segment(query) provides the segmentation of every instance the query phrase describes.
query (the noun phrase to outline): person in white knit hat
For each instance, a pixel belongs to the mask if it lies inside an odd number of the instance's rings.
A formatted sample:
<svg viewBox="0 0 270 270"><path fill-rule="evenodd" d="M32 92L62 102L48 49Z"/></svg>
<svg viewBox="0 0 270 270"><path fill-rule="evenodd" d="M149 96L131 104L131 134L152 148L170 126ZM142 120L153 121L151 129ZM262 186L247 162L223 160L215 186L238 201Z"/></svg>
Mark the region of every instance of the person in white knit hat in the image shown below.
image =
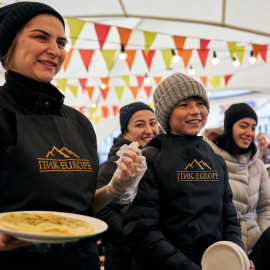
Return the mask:
<svg viewBox="0 0 270 270"><path fill-rule="evenodd" d="M205 250L214 243L223 240L230 241L244 248L241 238L240 226L232 200L232 194L228 179L227 169L224 159L220 156L215 154L211 147L198 134L206 123L209 109L209 103L206 92L201 83L182 73L174 73L162 81L156 88L153 94L155 115L162 128L166 133L161 134L152 139L142 152L146 156L148 168L139 185L137 195L129 207L124 211L123 220L124 233L134 257L132 269L140 270L149 269L171 270L180 269L197 270L201 269L201 260Z"/></svg>

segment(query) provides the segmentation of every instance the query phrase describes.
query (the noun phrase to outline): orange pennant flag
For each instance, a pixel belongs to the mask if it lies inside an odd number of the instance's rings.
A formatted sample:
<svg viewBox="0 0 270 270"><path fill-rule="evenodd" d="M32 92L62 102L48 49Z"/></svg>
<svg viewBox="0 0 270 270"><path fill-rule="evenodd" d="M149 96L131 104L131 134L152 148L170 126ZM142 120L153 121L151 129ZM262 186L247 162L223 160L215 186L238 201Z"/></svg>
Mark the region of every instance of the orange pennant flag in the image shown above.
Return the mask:
<svg viewBox="0 0 270 270"><path fill-rule="evenodd" d="M149 50L148 54L146 55L145 51L142 51L143 56L147 65L149 72L150 70L150 68L152 63L153 57L156 51L154 50Z"/></svg>
<svg viewBox="0 0 270 270"><path fill-rule="evenodd" d="M72 47L70 50L66 52L66 56L64 62L63 63L63 67L65 71L66 71L68 64L70 60L71 56L73 52L73 51Z"/></svg>
<svg viewBox="0 0 270 270"><path fill-rule="evenodd" d="M107 87L109 83L110 77L100 77L100 79L102 83L103 84Z"/></svg>
<svg viewBox="0 0 270 270"><path fill-rule="evenodd" d="M173 36L173 38L176 50L177 49L183 49L185 43L186 37L182 36Z"/></svg>
<svg viewBox="0 0 270 270"><path fill-rule="evenodd" d="M137 76L136 79L137 77L138 87L138 88L142 88L141 87L144 81L145 76Z"/></svg>
<svg viewBox="0 0 270 270"><path fill-rule="evenodd" d="M205 88L207 87L207 76L200 76L200 79L202 83Z"/></svg>
<svg viewBox="0 0 270 270"><path fill-rule="evenodd" d="M86 86L87 78L80 78L79 81L83 91L84 91Z"/></svg>
<svg viewBox="0 0 270 270"><path fill-rule="evenodd" d="M94 87L92 86L86 86L85 89L87 92L90 99L92 99L92 95L94 90Z"/></svg>
<svg viewBox="0 0 270 270"><path fill-rule="evenodd" d="M110 71L113 65L114 60L114 56L116 52L116 50L102 50L101 53L105 61L108 71Z"/></svg>
<svg viewBox="0 0 270 270"><path fill-rule="evenodd" d="M130 89L135 100L137 97L137 96L139 88L136 86L134 87L130 87Z"/></svg>
<svg viewBox="0 0 270 270"><path fill-rule="evenodd" d="M96 23L94 23L95 30L97 35L100 47L100 49L101 51L105 42L111 27L112 26L100 24Z"/></svg>
<svg viewBox="0 0 270 270"><path fill-rule="evenodd" d="M83 49L79 49L79 52L83 61L85 67L88 72L89 67L94 51L94 50Z"/></svg>
<svg viewBox="0 0 270 270"><path fill-rule="evenodd" d="M132 31L132 29L117 27L118 32L120 37L120 43L124 45L126 45L127 44L130 37L130 35Z"/></svg>
<svg viewBox="0 0 270 270"><path fill-rule="evenodd" d="M163 77L154 77L154 80L157 86L160 82L161 82L162 78Z"/></svg>
<svg viewBox="0 0 270 270"><path fill-rule="evenodd" d="M115 105L112 106L113 114L114 116L118 116L116 115L118 114L120 109L119 110L119 106Z"/></svg>
<svg viewBox="0 0 270 270"><path fill-rule="evenodd" d="M225 75L224 77L225 85L226 87L229 81L233 75L234 74L228 74L230 75Z"/></svg>
<svg viewBox="0 0 270 270"><path fill-rule="evenodd" d="M109 87L107 87L104 89L100 88L101 94L102 95L104 100L106 100L106 98L108 93Z"/></svg>
<svg viewBox="0 0 270 270"><path fill-rule="evenodd" d="M121 86L119 87L114 87L115 89L116 94L119 101L121 100L124 90L125 87Z"/></svg>
<svg viewBox="0 0 270 270"><path fill-rule="evenodd" d="M198 49L197 51L202 65L205 69L205 66L207 58L209 51L209 49Z"/></svg>
<svg viewBox="0 0 270 270"><path fill-rule="evenodd" d="M125 52L127 55L126 61L128 65L129 69L130 70L131 70L134 59L136 54L136 50L125 50Z"/></svg>
<svg viewBox="0 0 270 270"><path fill-rule="evenodd" d="M260 54L261 45L259 44L252 44L252 48L254 57L257 59L259 52Z"/></svg>
<svg viewBox="0 0 270 270"><path fill-rule="evenodd" d="M108 106L101 106L102 116L105 118L107 118L109 114Z"/></svg>
<svg viewBox="0 0 270 270"><path fill-rule="evenodd" d="M148 98L150 97L152 89L152 86L144 86L144 89Z"/></svg>
<svg viewBox="0 0 270 270"><path fill-rule="evenodd" d="M181 56L182 56L185 68L188 66L189 62L191 56L193 51L192 49L187 49L189 50L178 50L179 57L181 52Z"/></svg>

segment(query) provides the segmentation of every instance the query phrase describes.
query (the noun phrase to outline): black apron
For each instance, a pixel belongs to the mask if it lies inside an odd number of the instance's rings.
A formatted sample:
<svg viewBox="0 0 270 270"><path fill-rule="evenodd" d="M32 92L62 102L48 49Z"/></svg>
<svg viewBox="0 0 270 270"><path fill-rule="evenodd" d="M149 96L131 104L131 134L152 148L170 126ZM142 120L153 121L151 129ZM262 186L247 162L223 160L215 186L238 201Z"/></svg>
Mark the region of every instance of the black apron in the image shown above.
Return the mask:
<svg viewBox="0 0 270 270"><path fill-rule="evenodd" d="M16 116L17 142L12 151L7 151L7 167L10 169L2 177L0 185L1 194L0 199L0 212L28 210L42 210L68 212L88 215L93 216L92 201L96 187L98 168L98 162L94 132L91 124L83 126L77 113L70 110L63 106L62 111L62 116L48 115L24 115L11 98L4 91L0 91L0 106ZM60 250L62 255L56 255L62 269L87 269L85 268L80 268L80 254L86 252L87 248L91 253L94 249L94 254L90 254L84 255L83 264L88 265L88 269L99 269L98 266L98 256L95 248L91 247L95 240L91 239L77 244L69 244L64 248L60 245L53 245L44 256L39 254L38 256L46 257L46 254L57 254ZM20 249L13 252L1 252L0 266L1 270L1 262L6 256L4 255L13 253L22 258L19 253L24 254L25 259L30 253L25 255L25 249ZM93 268L89 265L94 258L96 257ZM43 262L44 265L50 261L48 257ZM19 262L21 270L25 262ZM70 253L68 256L64 256L63 252ZM35 265L36 269L41 269L40 266ZM54 269L51 265L47 265L50 269ZM58 265L58 262L54 262L53 266ZM66 261L68 261L65 266L62 264ZM74 257L74 265L71 264Z"/></svg>
<svg viewBox="0 0 270 270"><path fill-rule="evenodd" d="M223 179L224 175L223 169L216 160L216 155L207 146L200 136L181 136L169 135L162 140L161 149L161 159L157 174L160 193L161 217L164 235L173 245L179 249L195 262L199 264L202 254L207 247L214 242L222 238L222 213L224 185Z"/></svg>

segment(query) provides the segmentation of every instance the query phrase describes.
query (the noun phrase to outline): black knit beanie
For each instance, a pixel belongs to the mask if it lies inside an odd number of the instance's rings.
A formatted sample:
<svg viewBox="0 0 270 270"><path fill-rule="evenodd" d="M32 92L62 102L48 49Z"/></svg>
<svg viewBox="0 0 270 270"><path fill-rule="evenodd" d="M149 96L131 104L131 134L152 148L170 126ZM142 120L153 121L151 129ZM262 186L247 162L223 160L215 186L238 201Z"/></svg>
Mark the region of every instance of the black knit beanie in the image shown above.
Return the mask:
<svg viewBox="0 0 270 270"><path fill-rule="evenodd" d="M254 119L257 122L258 121L256 112L247 104L245 103L235 103L237 104L232 104L225 112L224 124L224 128L225 130L232 127L234 123L241 119L246 118L246 117Z"/></svg>
<svg viewBox="0 0 270 270"><path fill-rule="evenodd" d="M23 27L26 23L34 17L41 14L49 14L53 15L59 19L65 28L65 24L63 18L59 13L49 6L45 4L37 2L17 2L0 8L0 55L1 63L4 59L3 58L6 54L17 34Z"/></svg>
<svg viewBox="0 0 270 270"><path fill-rule="evenodd" d="M149 110L152 112L154 112L152 108L146 104L142 102L134 102L124 106L120 109L120 121L121 131L123 135L123 131L124 132L129 120L135 112L139 111L140 110Z"/></svg>

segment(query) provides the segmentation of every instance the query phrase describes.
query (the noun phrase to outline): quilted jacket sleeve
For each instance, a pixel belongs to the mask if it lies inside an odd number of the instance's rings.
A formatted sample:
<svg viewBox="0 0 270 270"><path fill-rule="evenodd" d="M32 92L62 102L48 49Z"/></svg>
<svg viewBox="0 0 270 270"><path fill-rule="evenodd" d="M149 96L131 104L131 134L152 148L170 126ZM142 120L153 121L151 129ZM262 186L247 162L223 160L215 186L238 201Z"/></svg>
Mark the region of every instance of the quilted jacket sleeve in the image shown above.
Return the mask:
<svg viewBox="0 0 270 270"><path fill-rule="evenodd" d="M198 270L202 268L190 260L178 249L165 239L161 229L160 218L160 207L159 194L156 182L155 181L155 169L158 165L157 151L152 151L156 147L150 147L143 153L146 155L148 168L138 187L138 192L135 198L129 207L125 211L122 217L123 218L124 234L130 246L132 253L135 257L137 264L143 264L144 268L139 269L163 269L161 270L173 269Z"/></svg>

